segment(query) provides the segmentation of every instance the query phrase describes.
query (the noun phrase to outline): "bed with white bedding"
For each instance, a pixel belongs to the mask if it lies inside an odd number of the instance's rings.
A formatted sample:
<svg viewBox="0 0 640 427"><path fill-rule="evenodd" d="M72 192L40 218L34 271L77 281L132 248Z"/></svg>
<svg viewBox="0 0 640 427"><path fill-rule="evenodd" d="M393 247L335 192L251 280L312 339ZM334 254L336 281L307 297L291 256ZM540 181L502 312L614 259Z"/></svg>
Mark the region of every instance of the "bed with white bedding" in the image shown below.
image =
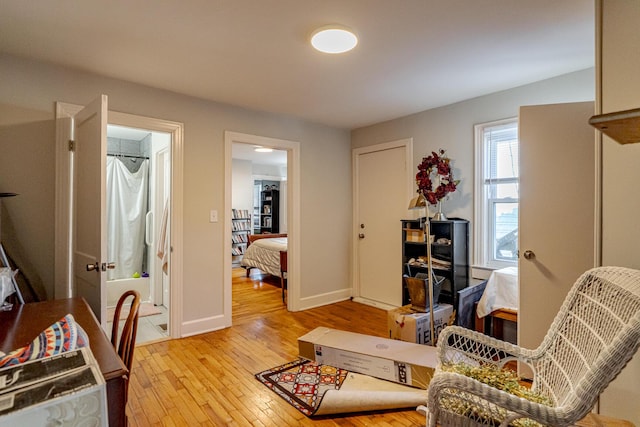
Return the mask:
<svg viewBox="0 0 640 427"><path fill-rule="evenodd" d="M281 253L287 251L287 234L262 234L258 235L253 235L249 236L249 243L241 261L241 266L247 269L248 276L251 268L257 268L262 271L277 277L281 277L281 272L287 270L286 265L281 265Z"/></svg>

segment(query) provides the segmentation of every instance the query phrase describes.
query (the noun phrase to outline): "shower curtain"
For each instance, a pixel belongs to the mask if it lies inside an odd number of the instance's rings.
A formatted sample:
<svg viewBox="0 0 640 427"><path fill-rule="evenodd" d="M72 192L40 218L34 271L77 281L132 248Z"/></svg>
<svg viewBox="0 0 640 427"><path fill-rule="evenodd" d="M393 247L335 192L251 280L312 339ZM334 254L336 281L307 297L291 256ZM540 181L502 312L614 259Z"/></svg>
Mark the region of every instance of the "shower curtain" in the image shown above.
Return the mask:
<svg viewBox="0 0 640 427"><path fill-rule="evenodd" d="M107 250L109 262L115 262L115 269L108 270L107 280L130 278L136 273L142 274L143 258L144 254L145 218L148 206L148 160L143 160L139 169L135 172L131 173L120 159L112 157L107 157L107 217L108 237Z"/></svg>

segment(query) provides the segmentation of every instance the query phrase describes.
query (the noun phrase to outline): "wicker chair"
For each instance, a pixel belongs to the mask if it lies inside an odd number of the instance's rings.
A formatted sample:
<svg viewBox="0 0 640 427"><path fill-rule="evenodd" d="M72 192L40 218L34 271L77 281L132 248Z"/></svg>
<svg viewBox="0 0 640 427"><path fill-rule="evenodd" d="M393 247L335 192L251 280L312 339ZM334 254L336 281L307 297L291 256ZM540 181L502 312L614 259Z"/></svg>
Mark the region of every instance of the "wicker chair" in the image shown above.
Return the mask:
<svg viewBox="0 0 640 427"><path fill-rule="evenodd" d="M595 404L599 395L620 372L636 352L640 344L640 271L618 267L599 267L585 272L572 287L540 346L533 351L456 326L445 327L438 340L439 365L429 386L427 405L417 408L427 413L428 426L475 426L490 425L494 426L523 425L536 425L533 421L543 425L568 426L585 417ZM442 370L442 365L460 363L475 365L491 364L500 367L513 360L529 364L534 374L531 390L547 398L553 403L549 406L532 402L457 373ZM452 408L464 408L464 414Z"/></svg>

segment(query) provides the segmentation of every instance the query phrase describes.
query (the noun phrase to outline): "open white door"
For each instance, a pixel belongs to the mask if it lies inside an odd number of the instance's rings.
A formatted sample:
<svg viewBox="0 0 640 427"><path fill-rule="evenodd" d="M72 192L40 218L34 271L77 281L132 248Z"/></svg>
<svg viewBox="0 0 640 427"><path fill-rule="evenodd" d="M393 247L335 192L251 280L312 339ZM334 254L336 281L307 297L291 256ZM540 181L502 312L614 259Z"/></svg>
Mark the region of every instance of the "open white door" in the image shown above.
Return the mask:
<svg viewBox="0 0 640 427"><path fill-rule="evenodd" d="M85 297L104 329L106 325L106 274L107 264L104 258L107 254L106 203L106 146L108 104L106 95L102 95L75 115L74 144L74 197L73 220L73 271L75 290L75 296Z"/></svg>
<svg viewBox="0 0 640 427"><path fill-rule="evenodd" d="M535 348L540 344L572 285L581 274L595 265L594 250L595 217L595 131L587 122L594 110L593 102L525 106L520 108L519 125L520 150L519 263L519 285L518 344L527 348Z"/></svg>

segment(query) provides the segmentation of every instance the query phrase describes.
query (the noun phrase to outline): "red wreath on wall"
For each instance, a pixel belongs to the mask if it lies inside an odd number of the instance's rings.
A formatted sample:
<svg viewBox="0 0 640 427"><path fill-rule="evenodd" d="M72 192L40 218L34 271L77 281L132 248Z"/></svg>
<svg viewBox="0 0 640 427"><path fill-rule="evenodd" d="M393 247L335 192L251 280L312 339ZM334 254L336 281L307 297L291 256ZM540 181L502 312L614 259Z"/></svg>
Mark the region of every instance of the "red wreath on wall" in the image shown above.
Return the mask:
<svg viewBox="0 0 640 427"><path fill-rule="evenodd" d="M423 194L427 201L431 204L435 205L450 193L455 191L460 181L454 180L450 164L450 159L444 156L445 151L440 149L438 153L434 152L427 157L424 157L422 161L418 166L418 172L416 175L416 182L418 186L418 192ZM439 184L434 191L433 184L432 175L439 178Z"/></svg>

